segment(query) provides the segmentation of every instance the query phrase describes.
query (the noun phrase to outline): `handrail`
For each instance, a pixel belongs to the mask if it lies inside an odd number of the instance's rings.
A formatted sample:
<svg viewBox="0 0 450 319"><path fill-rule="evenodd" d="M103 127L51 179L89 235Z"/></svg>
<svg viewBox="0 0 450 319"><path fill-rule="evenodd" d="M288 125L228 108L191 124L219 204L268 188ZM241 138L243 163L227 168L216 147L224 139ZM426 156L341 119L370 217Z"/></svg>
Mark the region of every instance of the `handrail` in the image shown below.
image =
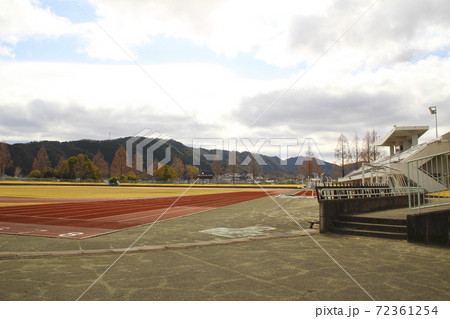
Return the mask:
<svg viewBox="0 0 450 319"><path fill-rule="evenodd" d="M407 163L423 160L439 156L444 155L450 155L450 151L446 151L441 153L435 154L434 154L426 156L420 158L412 159L408 161L407 162Z"/></svg>
<svg viewBox="0 0 450 319"><path fill-rule="evenodd" d="M412 159L407 162L408 182L411 191L409 195L409 209L418 209L434 207L448 205L450 205L449 187L450 183L449 179L450 161L449 162L450 151L445 151L440 153L428 155L420 158ZM414 191L411 187L412 182L424 189L423 199L419 191Z"/></svg>
<svg viewBox="0 0 450 319"><path fill-rule="evenodd" d="M408 188L404 187L392 188L388 186L383 186L381 187L340 187L336 188L330 187L316 187L318 201L319 200L348 199L361 198L380 197L389 196L408 195Z"/></svg>

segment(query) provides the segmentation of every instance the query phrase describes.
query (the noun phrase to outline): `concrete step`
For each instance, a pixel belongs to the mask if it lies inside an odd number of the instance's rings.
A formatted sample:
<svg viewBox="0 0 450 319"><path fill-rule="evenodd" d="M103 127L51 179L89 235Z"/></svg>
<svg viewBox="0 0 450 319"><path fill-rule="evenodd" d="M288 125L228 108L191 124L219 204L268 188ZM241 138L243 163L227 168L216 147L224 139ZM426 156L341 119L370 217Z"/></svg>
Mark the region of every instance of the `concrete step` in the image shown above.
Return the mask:
<svg viewBox="0 0 450 319"><path fill-rule="evenodd" d="M335 220L335 228L346 228L364 230L386 232L405 234L407 233L407 225L398 225L380 224L376 223L356 222L345 221L339 220Z"/></svg>
<svg viewBox="0 0 450 319"><path fill-rule="evenodd" d="M384 238L394 239L405 240L407 239L407 235L402 233L385 232L379 231L375 231L363 230L347 228L336 228L331 232L342 234L361 236L373 237Z"/></svg>
<svg viewBox="0 0 450 319"><path fill-rule="evenodd" d="M368 217L349 215L339 215L337 220L343 221L361 223L379 224L394 225L401 225L406 226L407 222L406 218L402 219L386 218Z"/></svg>

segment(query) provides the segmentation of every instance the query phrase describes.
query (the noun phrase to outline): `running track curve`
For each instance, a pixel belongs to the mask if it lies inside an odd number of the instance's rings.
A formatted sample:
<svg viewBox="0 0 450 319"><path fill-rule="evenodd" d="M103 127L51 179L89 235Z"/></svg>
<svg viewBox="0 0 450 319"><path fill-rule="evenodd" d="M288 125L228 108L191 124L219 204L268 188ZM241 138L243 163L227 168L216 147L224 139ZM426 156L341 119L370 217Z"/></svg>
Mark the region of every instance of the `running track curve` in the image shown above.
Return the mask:
<svg viewBox="0 0 450 319"><path fill-rule="evenodd" d="M119 230L188 215L261 198L271 195L275 195L285 192L285 189L284 190L251 191L187 196L179 197L167 197L132 199L110 199L78 201L78 202L71 201L49 204L0 207L0 233L66 238L81 239L108 233Z"/></svg>

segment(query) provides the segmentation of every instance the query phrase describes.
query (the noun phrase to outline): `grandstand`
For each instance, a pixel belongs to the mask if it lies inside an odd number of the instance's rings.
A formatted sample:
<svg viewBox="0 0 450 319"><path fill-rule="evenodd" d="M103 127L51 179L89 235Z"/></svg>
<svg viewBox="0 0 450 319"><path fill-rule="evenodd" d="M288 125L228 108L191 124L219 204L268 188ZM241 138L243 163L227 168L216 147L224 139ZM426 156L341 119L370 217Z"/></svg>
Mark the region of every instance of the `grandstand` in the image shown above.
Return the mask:
<svg viewBox="0 0 450 319"><path fill-rule="evenodd" d="M414 186L423 188L426 193L447 191L449 187L448 163L448 159L450 148L450 132L447 133L440 137L427 142L421 143L418 142L419 138L428 130L428 126L394 126L394 128L385 136L376 142L377 147L390 147L390 152L389 156L370 163L365 163L358 169L351 172L338 181L343 184L359 184L363 185L374 184L380 184L389 185L392 189L404 190L408 187Z"/></svg>

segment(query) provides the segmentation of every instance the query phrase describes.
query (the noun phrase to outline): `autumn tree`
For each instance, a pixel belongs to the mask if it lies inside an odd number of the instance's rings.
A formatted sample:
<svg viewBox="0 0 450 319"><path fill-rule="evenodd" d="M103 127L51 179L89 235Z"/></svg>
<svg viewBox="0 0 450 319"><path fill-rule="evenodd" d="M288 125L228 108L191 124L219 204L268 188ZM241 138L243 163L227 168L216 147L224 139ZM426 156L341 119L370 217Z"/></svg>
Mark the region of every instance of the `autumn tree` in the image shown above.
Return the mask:
<svg viewBox="0 0 450 319"><path fill-rule="evenodd" d="M213 173L214 177L216 181L217 183L218 181L219 176L223 169L223 162L217 158L212 162L211 167L211 169Z"/></svg>
<svg viewBox="0 0 450 319"><path fill-rule="evenodd" d="M86 154L78 154L77 156L73 156L62 163L61 167L64 172L64 178L73 179L77 178L82 179L89 179L98 180L102 178L100 171L93 163ZM57 174L60 174L59 169Z"/></svg>
<svg viewBox="0 0 450 319"><path fill-rule="evenodd" d="M8 145L5 143L0 142L0 177L4 176L5 172L5 170L13 164L13 160L12 162L11 157L9 150Z"/></svg>
<svg viewBox="0 0 450 319"><path fill-rule="evenodd" d="M179 180L182 178L185 171L185 166L182 161L178 156L175 156L172 163L172 167L173 167L177 175Z"/></svg>
<svg viewBox="0 0 450 319"><path fill-rule="evenodd" d="M44 146L41 146L41 147L33 161L32 165L32 169L40 171L42 175L46 168L50 167L50 161L48 155Z"/></svg>
<svg viewBox="0 0 450 319"><path fill-rule="evenodd" d="M42 174L42 177L45 178L54 178L56 175L56 173L55 169L51 168L52 167L47 167Z"/></svg>
<svg viewBox="0 0 450 319"><path fill-rule="evenodd" d="M78 154L76 158L76 160L75 164L73 168L75 175L76 178L86 179L86 178L89 173L91 169L92 162L88 157L86 154Z"/></svg>
<svg viewBox="0 0 450 319"><path fill-rule="evenodd" d="M41 178L42 174L39 170L32 170L27 177L28 178Z"/></svg>
<svg viewBox="0 0 450 319"><path fill-rule="evenodd" d="M335 151L335 157L338 164L340 164L341 170L341 177L344 177L345 173L345 164L349 162L351 159L351 152L349 144L347 139L344 134L341 134L339 138L338 139L337 145Z"/></svg>
<svg viewBox="0 0 450 319"><path fill-rule="evenodd" d="M301 164L298 168L299 173L304 176L308 178L310 178L315 174L319 175L321 172L321 167L314 153L311 148L311 145L308 145L308 150L307 148L306 156L302 159L302 163Z"/></svg>
<svg viewBox="0 0 450 319"><path fill-rule="evenodd" d="M195 166L189 165L187 165L186 168L186 176L187 176L189 180L193 180L198 174L199 176L199 168Z"/></svg>
<svg viewBox="0 0 450 319"><path fill-rule="evenodd" d="M158 181L175 181L177 178L178 177L176 173L174 168L166 164L159 168L155 171L155 175Z"/></svg>
<svg viewBox="0 0 450 319"><path fill-rule="evenodd" d="M110 175L113 176L117 176L121 178L127 175L130 170L130 169L126 164L126 155L127 155L125 147L122 144L117 150L113 159L110 169Z"/></svg>
<svg viewBox="0 0 450 319"><path fill-rule="evenodd" d="M58 164L55 171L55 175L59 178L64 179L68 179L72 178L70 175L70 169L67 162L62 155L59 159Z"/></svg>
<svg viewBox="0 0 450 319"><path fill-rule="evenodd" d="M101 151L100 150L94 155L93 160L93 164L99 169L101 173L103 178L107 178L109 175L109 166L107 162L105 160L103 155Z"/></svg>

